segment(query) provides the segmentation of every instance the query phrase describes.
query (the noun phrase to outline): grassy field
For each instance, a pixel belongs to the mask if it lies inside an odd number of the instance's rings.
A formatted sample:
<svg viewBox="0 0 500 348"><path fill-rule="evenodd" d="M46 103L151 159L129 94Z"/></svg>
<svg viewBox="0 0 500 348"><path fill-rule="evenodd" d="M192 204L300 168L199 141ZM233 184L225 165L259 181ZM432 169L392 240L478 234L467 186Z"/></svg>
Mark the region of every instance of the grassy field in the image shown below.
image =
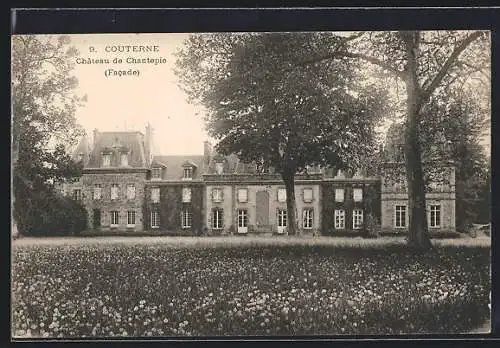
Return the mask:
<svg viewBox="0 0 500 348"><path fill-rule="evenodd" d="M53 238L41 239L23 238L13 242L12 285L12 333L14 337L212 336L381 334L448 333L467 332L481 325L489 318L490 270L490 254L489 239L466 239L433 241L436 247L423 255L408 251L401 238L358 239L350 238L230 238L198 237L100 238Z"/></svg>

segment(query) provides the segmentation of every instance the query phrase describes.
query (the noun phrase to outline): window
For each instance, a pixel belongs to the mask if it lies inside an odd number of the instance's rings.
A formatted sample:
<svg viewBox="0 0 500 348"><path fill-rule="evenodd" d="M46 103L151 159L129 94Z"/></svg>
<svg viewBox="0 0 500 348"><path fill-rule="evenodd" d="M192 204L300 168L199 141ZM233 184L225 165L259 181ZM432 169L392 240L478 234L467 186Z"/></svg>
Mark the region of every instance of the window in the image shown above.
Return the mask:
<svg viewBox="0 0 500 348"><path fill-rule="evenodd" d="M363 221L363 210L359 209L355 209L354 211L353 209L353 229L359 229L362 227Z"/></svg>
<svg viewBox="0 0 500 348"><path fill-rule="evenodd" d="M128 185L127 186L127 198L128 200L132 200L135 199L136 193L135 186L136 185L130 184Z"/></svg>
<svg viewBox="0 0 500 348"><path fill-rule="evenodd" d="M152 168L152 179L160 179L161 177L161 168Z"/></svg>
<svg viewBox="0 0 500 348"><path fill-rule="evenodd" d="M284 188L279 188L278 191L278 201L281 202L286 202L286 189Z"/></svg>
<svg viewBox="0 0 500 348"><path fill-rule="evenodd" d="M136 212L134 211L128 211L127 214L127 227L135 227L136 221Z"/></svg>
<svg viewBox="0 0 500 348"><path fill-rule="evenodd" d="M354 188L353 191L353 198L355 202L361 202L363 198L363 192L362 188Z"/></svg>
<svg viewBox="0 0 500 348"><path fill-rule="evenodd" d="M84 154L83 153L79 153L78 155L78 159L80 162L83 161L84 157Z"/></svg>
<svg viewBox="0 0 500 348"><path fill-rule="evenodd" d="M223 210L219 209L214 209L212 212L212 228L215 229L222 229L223 223Z"/></svg>
<svg viewBox="0 0 500 348"><path fill-rule="evenodd" d="M238 189L238 202L242 203L243 202L247 202L248 200L248 190L246 189Z"/></svg>
<svg viewBox="0 0 500 348"><path fill-rule="evenodd" d="M192 225L192 214L190 210L188 209L184 209L182 212L182 228L190 228Z"/></svg>
<svg viewBox="0 0 500 348"><path fill-rule="evenodd" d="M240 228L244 228L248 226L248 217L247 210L243 209L239 209L241 210L238 210L238 227Z"/></svg>
<svg viewBox="0 0 500 348"><path fill-rule="evenodd" d="M395 208L395 228L405 228L406 226L406 206L402 205L396 205Z"/></svg>
<svg viewBox="0 0 500 348"><path fill-rule="evenodd" d="M185 203L191 202L191 188L183 188L182 193L182 202Z"/></svg>
<svg viewBox="0 0 500 348"><path fill-rule="evenodd" d="M338 188L336 189L335 190L335 201L338 202L344 202L344 189Z"/></svg>
<svg viewBox="0 0 500 348"><path fill-rule="evenodd" d="M439 205L430 205L430 216L429 226L432 228L439 228L441 224L441 206Z"/></svg>
<svg viewBox="0 0 500 348"><path fill-rule="evenodd" d="M278 227L286 227L287 225L287 211L282 209L279 209L278 212L278 217L277 215L278 221Z"/></svg>
<svg viewBox="0 0 500 348"><path fill-rule="evenodd" d="M219 175L223 174L223 163L221 162L217 162L215 166L216 170L216 174Z"/></svg>
<svg viewBox="0 0 500 348"><path fill-rule="evenodd" d="M128 154L126 153L122 153L121 156L121 166L128 166Z"/></svg>
<svg viewBox="0 0 500 348"><path fill-rule="evenodd" d="M335 210L334 216L335 218L335 229L344 229L345 227L345 211L343 210Z"/></svg>
<svg viewBox="0 0 500 348"><path fill-rule="evenodd" d="M96 200L101 200L102 188L100 184L95 184L97 185L94 185L93 195L93 199Z"/></svg>
<svg viewBox="0 0 500 348"><path fill-rule="evenodd" d="M79 200L77 201L81 200L82 196L81 191L81 189L74 189L73 192L73 199L75 200Z"/></svg>
<svg viewBox="0 0 500 348"><path fill-rule="evenodd" d="M112 184L111 187L111 200L115 200L118 199L118 195L119 185L117 184Z"/></svg>
<svg viewBox="0 0 500 348"><path fill-rule="evenodd" d="M159 223L160 219L159 212L157 211L151 211L151 228L159 228Z"/></svg>
<svg viewBox="0 0 500 348"><path fill-rule="evenodd" d="M155 187L151 188L151 199L153 203L159 203L160 201L160 188L158 187Z"/></svg>
<svg viewBox="0 0 500 348"><path fill-rule="evenodd" d="M107 153L106 153L102 155L102 166L105 167L110 167L111 161L111 155Z"/></svg>
<svg viewBox="0 0 500 348"><path fill-rule="evenodd" d="M183 174L183 178L186 179L192 179L192 175L193 171L191 167L186 167L185 169L184 167Z"/></svg>
<svg viewBox="0 0 500 348"><path fill-rule="evenodd" d="M303 201L306 202L312 202L313 200L313 192L312 188L305 188L303 191Z"/></svg>
<svg viewBox="0 0 500 348"><path fill-rule="evenodd" d="M313 209L305 209L303 212L303 228L306 229L312 229L313 225Z"/></svg>
<svg viewBox="0 0 500 348"><path fill-rule="evenodd" d="M218 188L216 188L212 190L212 200L215 202L221 202L223 200L223 196L222 189Z"/></svg>
<svg viewBox="0 0 500 348"><path fill-rule="evenodd" d="M111 211L111 222L110 226L113 227L117 227L119 223L119 212L117 211Z"/></svg>

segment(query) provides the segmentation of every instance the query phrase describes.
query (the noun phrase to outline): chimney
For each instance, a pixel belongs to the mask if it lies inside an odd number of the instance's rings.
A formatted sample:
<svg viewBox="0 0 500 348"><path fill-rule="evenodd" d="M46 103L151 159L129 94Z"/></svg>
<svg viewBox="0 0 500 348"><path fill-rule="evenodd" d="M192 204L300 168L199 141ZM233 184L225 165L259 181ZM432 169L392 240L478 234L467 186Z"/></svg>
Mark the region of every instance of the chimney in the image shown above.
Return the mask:
<svg viewBox="0 0 500 348"><path fill-rule="evenodd" d="M99 137L99 132L97 128L93 130L93 142L95 148L95 146L97 141L98 135Z"/></svg>
<svg viewBox="0 0 500 348"><path fill-rule="evenodd" d="M207 166L209 164L211 159L212 149L211 145L209 141L204 141L204 162Z"/></svg>
<svg viewBox="0 0 500 348"><path fill-rule="evenodd" d="M151 126L148 121L146 126L144 142L146 159L148 162L148 166L152 161L152 155L153 157L152 150L152 144L153 130Z"/></svg>

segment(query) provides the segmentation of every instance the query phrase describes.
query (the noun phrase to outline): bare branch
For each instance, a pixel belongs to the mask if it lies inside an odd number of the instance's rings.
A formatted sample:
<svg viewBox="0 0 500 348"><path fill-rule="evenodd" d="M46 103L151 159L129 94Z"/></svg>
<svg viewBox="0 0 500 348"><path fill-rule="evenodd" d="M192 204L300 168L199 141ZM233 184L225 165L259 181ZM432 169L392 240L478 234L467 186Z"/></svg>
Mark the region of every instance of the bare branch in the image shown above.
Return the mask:
<svg viewBox="0 0 500 348"><path fill-rule="evenodd" d="M481 31L477 31L465 38L459 45L455 47L453 51L435 76L426 80L422 86L423 90L421 97L423 101L424 100L428 99L430 96L439 85L445 76L448 71L453 65L456 61L459 56L471 43L480 37L483 33Z"/></svg>
<svg viewBox="0 0 500 348"><path fill-rule="evenodd" d="M345 51L335 51L324 55L300 62L297 66L302 66L317 63L322 61L327 60L338 58L344 58L342 57L360 59L370 63L378 66L394 74L398 77L403 79L404 77L403 72L399 70L387 62L382 60L362 53Z"/></svg>

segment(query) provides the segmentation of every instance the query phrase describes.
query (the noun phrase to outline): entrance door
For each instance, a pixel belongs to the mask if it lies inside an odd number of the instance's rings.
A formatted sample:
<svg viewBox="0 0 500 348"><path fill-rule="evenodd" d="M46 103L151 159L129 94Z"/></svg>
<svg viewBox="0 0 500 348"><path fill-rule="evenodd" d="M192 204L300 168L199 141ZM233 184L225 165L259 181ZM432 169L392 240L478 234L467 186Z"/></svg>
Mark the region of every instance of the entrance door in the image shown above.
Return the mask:
<svg viewBox="0 0 500 348"><path fill-rule="evenodd" d="M283 234L285 232L287 224L287 211L282 209L280 209L278 210L277 221L277 229L279 234Z"/></svg>
<svg viewBox="0 0 500 348"><path fill-rule="evenodd" d="M265 227L269 225L269 193L266 191L257 191L256 194L256 223L257 227Z"/></svg>
<svg viewBox="0 0 500 348"><path fill-rule="evenodd" d="M239 209L238 212L238 233L244 234L248 232L248 219L247 210L243 209Z"/></svg>

